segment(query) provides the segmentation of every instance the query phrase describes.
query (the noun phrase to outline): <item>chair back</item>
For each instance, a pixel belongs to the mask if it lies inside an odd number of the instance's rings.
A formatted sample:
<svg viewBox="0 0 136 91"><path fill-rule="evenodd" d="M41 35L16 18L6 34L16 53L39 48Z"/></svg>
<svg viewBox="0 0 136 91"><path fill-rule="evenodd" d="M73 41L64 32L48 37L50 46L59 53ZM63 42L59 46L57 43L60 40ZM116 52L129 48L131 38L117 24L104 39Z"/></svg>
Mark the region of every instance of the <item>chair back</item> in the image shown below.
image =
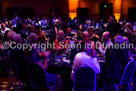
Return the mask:
<svg viewBox="0 0 136 91"><path fill-rule="evenodd" d="M78 68L75 73L74 80L74 87L75 91L78 90L87 91L85 90L90 91L95 91L96 89L96 75L95 71L91 68L87 66L82 66Z"/></svg>
<svg viewBox="0 0 136 91"><path fill-rule="evenodd" d="M46 91L47 87L48 89L47 85L45 73L44 69L41 67L42 66L37 63L33 63L32 64L31 63L29 68L30 76L32 83L34 87L32 88L37 88L37 87L41 89L42 88Z"/></svg>
<svg viewBox="0 0 136 91"><path fill-rule="evenodd" d="M125 68L121 79L120 84L126 83L130 82L133 76L136 64L135 61L132 61L128 62L128 63Z"/></svg>

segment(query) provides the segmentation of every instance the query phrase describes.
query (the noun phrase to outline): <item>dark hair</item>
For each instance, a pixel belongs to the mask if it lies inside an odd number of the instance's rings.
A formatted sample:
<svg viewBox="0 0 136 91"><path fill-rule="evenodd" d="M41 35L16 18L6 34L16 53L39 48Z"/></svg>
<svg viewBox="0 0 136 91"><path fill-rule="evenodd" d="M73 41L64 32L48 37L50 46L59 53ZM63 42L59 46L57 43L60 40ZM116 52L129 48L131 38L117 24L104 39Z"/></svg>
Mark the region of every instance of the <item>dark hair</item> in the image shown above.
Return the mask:
<svg viewBox="0 0 136 91"><path fill-rule="evenodd" d="M113 15L110 16L115 19L115 16Z"/></svg>

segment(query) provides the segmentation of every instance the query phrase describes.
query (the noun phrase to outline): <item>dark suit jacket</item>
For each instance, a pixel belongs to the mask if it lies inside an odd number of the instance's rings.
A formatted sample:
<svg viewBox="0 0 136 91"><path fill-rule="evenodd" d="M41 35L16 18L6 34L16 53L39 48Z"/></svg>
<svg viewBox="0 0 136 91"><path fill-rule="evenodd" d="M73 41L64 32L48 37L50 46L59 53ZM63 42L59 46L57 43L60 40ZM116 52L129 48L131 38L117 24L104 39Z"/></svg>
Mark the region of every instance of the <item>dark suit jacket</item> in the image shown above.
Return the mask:
<svg viewBox="0 0 136 91"><path fill-rule="evenodd" d="M10 58L14 61L18 72L18 79L26 83L30 81L30 79L28 69L28 63L26 59L24 51L20 49L11 49L9 54Z"/></svg>
<svg viewBox="0 0 136 91"><path fill-rule="evenodd" d="M115 22L116 23L109 23L108 27L107 28L107 29L110 33L111 34L111 38L114 38L117 34L121 32L121 27L119 23Z"/></svg>
<svg viewBox="0 0 136 91"><path fill-rule="evenodd" d="M124 49L119 49L121 48L117 49L107 49L106 52L105 56L106 60L106 62L104 66L102 74L104 78L104 80L108 81L109 83L109 81L112 82L119 82L121 78L123 72L126 65L130 60L128 56L128 51Z"/></svg>

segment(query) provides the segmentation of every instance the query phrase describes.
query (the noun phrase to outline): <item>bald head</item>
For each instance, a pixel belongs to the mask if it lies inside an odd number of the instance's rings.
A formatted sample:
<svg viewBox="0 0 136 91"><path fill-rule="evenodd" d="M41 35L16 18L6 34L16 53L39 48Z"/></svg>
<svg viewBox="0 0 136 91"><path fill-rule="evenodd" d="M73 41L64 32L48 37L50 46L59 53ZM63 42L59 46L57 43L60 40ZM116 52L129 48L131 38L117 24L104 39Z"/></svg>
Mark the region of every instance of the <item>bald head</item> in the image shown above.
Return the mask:
<svg viewBox="0 0 136 91"><path fill-rule="evenodd" d="M104 42L108 41L110 38L110 32L104 32L102 36Z"/></svg>

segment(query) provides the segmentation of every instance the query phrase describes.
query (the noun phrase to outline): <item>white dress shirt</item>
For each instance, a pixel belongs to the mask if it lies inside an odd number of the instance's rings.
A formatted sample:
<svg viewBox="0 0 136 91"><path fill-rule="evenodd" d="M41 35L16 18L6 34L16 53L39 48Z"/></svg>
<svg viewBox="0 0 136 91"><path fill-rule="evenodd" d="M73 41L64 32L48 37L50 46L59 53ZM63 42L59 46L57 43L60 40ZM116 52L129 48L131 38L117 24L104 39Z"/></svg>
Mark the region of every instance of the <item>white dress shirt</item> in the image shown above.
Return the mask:
<svg viewBox="0 0 136 91"><path fill-rule="evenodd" d="M77 69L82 66L88 66L92 68L92 70L93 68L96 73L100 73L100 66L97 60L97 58L92 58L92 57L87 55L86 52L81 52L77 54L76 55L74 59L74 60L73 64L74 62L72 71L71 76L72 80L74 80L74 74Z"/></svg>
<svg viewBox="0 0 136 91"><path fill-rule="evenodd" d="M112 45L113 45L112 41L110 40L109 39L106 43L106 46L102 45L103 46L99 47L99 50L102 56L105 56L106 49ZM104 44L104 43L103 42L103 44Z"/></svg>

